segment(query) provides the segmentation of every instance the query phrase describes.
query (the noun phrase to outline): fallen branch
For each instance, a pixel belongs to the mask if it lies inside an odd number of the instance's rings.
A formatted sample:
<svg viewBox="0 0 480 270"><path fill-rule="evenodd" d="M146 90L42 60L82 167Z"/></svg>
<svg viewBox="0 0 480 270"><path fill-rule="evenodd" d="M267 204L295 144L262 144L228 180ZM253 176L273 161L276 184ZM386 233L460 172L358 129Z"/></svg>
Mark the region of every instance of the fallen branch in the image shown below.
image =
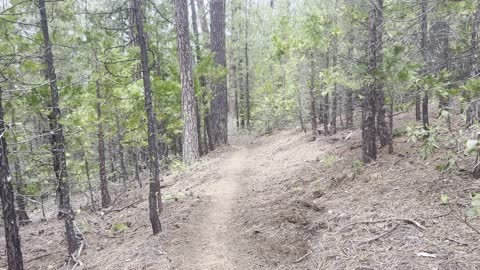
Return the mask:
<svg viewBox="0 0 480 270"><path fill-rule="evenodd" d="M360 221L351 223L345 226L338 231L340 232L344 230L349 227L359 224L369 224L380 223L396 221L400 221L413 225L419 229L421 230L425 230L427 229L418 222L412 219L400 218L389 218L391 219L387 219L368 221Z"/></svg>
<svg viewBox="0 0 480 270"><path fill-rule="evenodd" d="M25 263L29 263L33 261L37 260L53 255L60 253L63 253L59 251L55 251L57 252L46 253L48 254L43 254L27 260L26 261Z"/></svg>
<svg viewBox="0 0 480 270"><path fill-rule="evenodd" d="M395 230L398 228L399 224L397 222L394 227L388 231L382 234L368 240L360 242L359 244L365 244L373 242L378 240L390 234Z"/></svg>
<svg viewBox="0 0 480 270"><path fill-rule="evenodd" d="M463 220L465 224L473 230L478 234L480 234L480 231L468 222L467 218L468 220L468 218L466 215L464 220Z"/></svg>
<svg viewBox="0 0 480 270"><path fill-rule="evenodd" d="M109 209L104 212L102 216L104 216L110 213L115 212L120 212L126 209L134 206L139 203L143 202L143 199L139 199L141 200L138 200L132 203L120 208L113 209Z"/></svg>
<svg viewBox="0 0 480 270"><path fill-rule="evenodd" d="M456 243L463 246L468 246L468 244L463 242L461 242L452 238L446 237L445 239L452 242Z"/></svg>
<svg viewBox="0 0 480 270"><path fill-rule="evenodd" d="M313 250L311 250L304 255L298 259L293 262L294 263L298 263L302 261L307 257L312 254Z"/></svg>
<svg viewBox="0 0 480 270"><path fill-rule="evenodd" d="M72 268L72 270L75 270L77 266L82 266L83 264L84 263L79 260L84 244L83 240L78 250L78 254L76 258L74 254L71 254L71 258L75 263L75 264Z"/></svg>

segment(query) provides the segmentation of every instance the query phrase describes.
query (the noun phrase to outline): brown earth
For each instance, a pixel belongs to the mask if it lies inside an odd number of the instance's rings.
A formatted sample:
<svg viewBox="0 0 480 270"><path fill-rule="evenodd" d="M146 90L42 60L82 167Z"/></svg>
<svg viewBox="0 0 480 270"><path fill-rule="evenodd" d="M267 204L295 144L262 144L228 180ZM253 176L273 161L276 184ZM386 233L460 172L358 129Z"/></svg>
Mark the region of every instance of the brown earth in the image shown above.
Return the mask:
<svg viewBox="0 0 480 270"><path fill-rule="evenodd" d="M117 199L114 208L95 213L88 210L86 197L74 195L75 209L84 209L77 214L76 225L87 241L76 269L196 269L200 270L217 269L451 269L480 269L480 220L476 218L464 219L465 210L470 206L472 192L480 192L480 182L471 178L462 168L471 168L471 161L462 161L463 167L451 174L441 173L434 168L446 158L442 152L426 160L420 158L419 147L408 142L404 133L405 125L412 122L410 114L399 114L396 121L400 123L395 140L395 153L390 155L382 150L377 163L363 166L360 161L361 136L359 132L341 131L335 136L321 138L311 143L310 137L294 129L286 130L267 136L237 135L232 139L232 146L219 149L191 167L165 178L163 193L166 204L162 217L164 233L152 237L148 221L147 202L147 189L132 188L123 194L120 187L112 185ZM51 200L47 204L47 221L41 221L41 210L32 211L33 223L21 228L24 254L28 269L73 269L74 265L65 266L65 242L63 238L63 223L54 219L55 207ZM4 250L0 250L0 262L5 267ZM449 196L449 203L442 202L441 195Z"/></svg>

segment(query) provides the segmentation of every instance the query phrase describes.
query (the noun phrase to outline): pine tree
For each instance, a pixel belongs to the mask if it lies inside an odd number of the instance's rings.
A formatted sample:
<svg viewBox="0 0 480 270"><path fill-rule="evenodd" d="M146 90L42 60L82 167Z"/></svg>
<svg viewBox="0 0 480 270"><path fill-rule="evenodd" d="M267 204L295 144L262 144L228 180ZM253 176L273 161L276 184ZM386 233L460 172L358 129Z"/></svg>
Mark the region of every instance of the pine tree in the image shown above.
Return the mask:
<svg viewBox="0 0 480 270"><path fill-rule="evenodd" d="M182 152L184 161L188 163L195 161L199 158L200 155L198 139L199 141L197 111L193 81L192 60L192 53L190 44L189 31L188 8L187 0L175 0L175 16L177 35L177 42L180 71L182 87L182 118L184 123L183 134Z"/></svg>

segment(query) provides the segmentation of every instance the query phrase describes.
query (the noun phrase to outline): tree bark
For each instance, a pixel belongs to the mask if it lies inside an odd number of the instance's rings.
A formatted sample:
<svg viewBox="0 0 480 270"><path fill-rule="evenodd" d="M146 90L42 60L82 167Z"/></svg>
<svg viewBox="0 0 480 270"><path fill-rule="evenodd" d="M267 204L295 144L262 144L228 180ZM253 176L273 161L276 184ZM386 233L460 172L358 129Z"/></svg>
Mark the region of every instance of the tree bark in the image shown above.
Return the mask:
<svg viewBox="0 0 480 270"><path fill-rule="evenodd" d="M102 98L101 93L100 86L98 81L96 81L96 95L97 101L96 105L97 121L98 121L97 126L98 151L99 171L100 182L101 198L101 204L102 208L108 208L111 204L111 198L109 194L108 187L107 175L106 171L105 148L104 133L103 129L102 116L102 108L101 110L102 102Z"/></svg>
<svg viewBox="0 0 480 270"><path fill-rule="evenodd" d="M209 120L213 137L213 145L220 145L228 143L228 114L227 95L226 74L212 82L212 96ZM225 0L210 0L211 26L211 48L213 53L215 66L221 68L226 68L225 33Z"/></svg>
<svg viewBox="0 0 480 270"><path fill-rule="evenodd" d="M422 112L421 107L421 97L419 93L418 92L415 96L415 117L416 121L421 121L422 117L421 116Z"/></svg>
<svg viewBox="0 0 480 270"><path fill-rule="evenodd" d="M231 64L232 72L232 82L234 90L234 103L235 121L237 129L238 131L240 128L240 118L239 103L238 99L239 97L237 79L237 62L235 56L235 51L233 48L231 51L231 58L232 66ZM239 9L236 5L232 3L231 25L231 30L232 44L234 44L238 43L238 39L237 30L235 24L236 15Z"/></svg>
<svg viewBox="0 0 480 270"><path fill-rule="evenodd" d="M377 112L376 108L378 104L377 99L377 78L374 77L372 82L369 85L366 90L365 100L364 103L362 131L363 143L362 151L363 155L363 162L368 163L376 160L377 156L376 134L377 135L375 120ZM377 31L378 21L378 4L383 0L374 0L371 5L369 16L368 55L368 72L370 76L375 76L375 70L377 69L378 59L378 35Z"/></svg>
<svg viewBox="0 0 480 270"><path fill-rule="evenodd" d="M150 78L148 59L148 51L146 39L146 33L144 32L143 19L143 14L141 4L141 0L133 0L134 10L136 21L136 26L141 56L142 75L143 79L145 98L145 108L148 121L148 158L150 174L149 185L149 216L154 236L162 231L161 223L159 217L159 213L162 209L162 205L160 189L160 170L159 166L156 127L156 118L153 106L153 101Z"/></svg>
<svg viewBox="0 0 480 270"><path fill-rule="evenodd" d="M316 140L317 134L318 134L317 121L316 107L315 82L315 64L313 54L311 56L310 62L311 60L310 67L310 77L309 82L307 86L309 88L310 104L310 116L312 131L312 140Z"/></svg>
<svg viewBox="0 0 480 270"><path fill-rule="evenodd" d="M428 65L427 48L428 38L427 40L428 26L428 19L427 15L428 7L428 0L421 0L421 42L420 46L422 55L425 65ZM424 90L424 95L422 103L422 120L424 128L428 130L429 124L429 114L428 116L429 108L429 95L428 91ZM428 67L424 67L424 73L428 73Z"/></svg>
<svg viewBox="0 0 480 270"><path fill-rule="evenodd" d="M330 135L329 128L329 117L330 119L329 112L330 110L329 105L330 101L329 99L329 95L328 93L324 96L323 103L323 117L322 117L324 128L324 134L325 136L329 136Z"/></svg>
<svg viewBox="0 0 480 270"><path fill-rule="evenodd" d="M79 243L75 235L74 226L74 213L70 204L70 199L68 178L66 161L64 137L62 125L60 123L61 113L59 105L59 92L57 86L57 78L54 65L54 58L49 33L47 13L45 5L45 0L38 0L38 5L40 16L44 50L43 59L47 67L47 71L51 93L51 105L50 124L53 161L53 167L58 186L59 200L59 211L58 215L64 219L65 223L69 255L71 255L79 248Z"/></svg>
<svg viewBox="0 0 480 270"><path fill-rule="evenodd" d="M307 132L307 130L305 126L303 115L303 110L302 97L301 92L302 91L298 90L298 114L300 125L301 130L305 133Z"/></svg>
<svg viewBox="0 0 480 270"><path fill-rule="evenodd" d="M138 151L134 149L132 149L131 154L132 154L135 170L135 179L139 185L139 188L142 188L142 182L140 178L140 172L139 155Z"/></svg>
<svg viewBox="0 0 480 270"><path fill-rule="evenodd" d="M178 53L182 88L182 108L183 130L183 150L182 150L184 162L189 163L196 161L200 156L199 145L197 114L197 109L194 90L192 64L192 53L190 43L189 31L188 8L187 0L175 0L175 13L177 36Z"/></svg>
<svg viewBox="0 0 480 270"><path fill-rule="evenodd" d="M332 106L331 119L330 128L331 134L336 134L337 130L337 121L338 99L338 94L337 83L335 82L332 95ZM332 66L336 72L337 65L338 51L338 38L336 34L333 34L332 47L333 47L332 60ZM335 26L337 23L337 18L335 13Z"/></svg>
<svg viewBox="0 0 480 270"><path fill-rule="evenodd" d="M127 184L128 176L127 170L125 162L125 158L124 147L122 142L123 138L123 129L120 123L119 114L120 113L115 113L115 118L117 133L116 140L117 138L118 150L118 156L120 163L120 170L122 181L122 183L125 189L127 188ZM115 110L116 112L116 107Z"/></svg>
<svg viewBox="0 0 480 270"><path fill-rule="evenodd" d="M209 45L209 39L210 33L208 24L207 17L205 9L205 5L203 0L196 0L199 13L200 23L201 30L202 32L203 42L206 48L207 47L208 49Z"/></svg>
<svg viewBox="0 0 480 270"><path fill-rule="evenodd" d="M245 112L245 123L248 130L250 127L251 110L250 99L250 86L249 59L249 45L248 41L249 31L249 10L248 1L250 0L246 0L245 12L246 16L245 25L245 44L244 48L245 60Z"/></svg>
<svg viewBox="0 0 480 270"><path fill-rule="evenodd" d="M192 25L194 36L193 34L195 49L196 61L197 65L201 60L201 52L199 34L198 30L197 15L195 5L195 0L190 0L191 11ZM205 154L202 144L202 117L201 112L200 105L204 105L202 99L199 95L195 95L195 100L197 124L198 147L200 155L201 156ZM205 89L206 83L205 79L202 75L200 81L200 86Z"/></svg>
<svg viewBox="0 0 480 270"><path fill-rule="evenodd" d="M8 270L24 270L19 231L15 209L15 198L10 176L7 152L8 154L5 136L7 130L4 121L4 116L2 96L3 91L0 87L0 134L1 132L0 141L0 197L2 204L2 211L4 223L4 228L7 260Z"/></svg>
<svg viewBox="0 0 480 270"><path fill-rule="evenodd" d="M378 103L377 108L377 117L376 117L379 139L381 147L384 147L390 144L390 131L389 126L387 120L387 111L385 101L385 95L383 89L383 84L380 79L376 79L375 84L376 98ZM383 47L383 24L384 20L383 15L383 0L377 0L375 8L376 10L376 18L375 22L376 24L375 28L376 32L376 54L375 52L376 60L376 68L381 68L383 60L383 55L382 51Z"/></svg>
<svg viewBox="0 0 480 270"><path fill-rule="evenodd" d="M25 189L26 185L23 180L23 177L21 167L19 152L17 146L18 143L16 134L13 134L13 145L12 149L14 154L14 167L15 173L14 175L16 183L17 193L16 200L18 209L17 212L18 217L19 225L26 225L32 222L31 221L28 216L26 209L27 202L25 199ZM16 123L15 115L15 111L12 107L12 129L15 129Z"/></svg>
<svg viewBox="0 0 480 270"><path fill-rule="evenodd" d="M204 90L201 97L201 101L203 108L203 116L202 114L203 122L203 150L203 154L207 154L209 151L214 149L213 140L208 117L209 113L209 106L207 98L207 92L209 85L206 77L200 77L200 82ZM200 26L202 33L202 42L205 48L210 48L210 43L209 39L210 33L208 25L207 18L205 10L205 6L203 0L196 0L200 21ZM197 28L197 34L198 32L198 26ZM200 44L200 38L199 41Z"/></svg>
<svg viewBox="0 0 480 270"><path fill-rule="evenodd" d="M85 153L84 154L84 165L85 171L87 178L87 182L90 195L90 199L92 206L92 210L95 211L96 209L95 201L94 197L93 190L91 182L90 173L89 163Z"/></svg>
<svg viewBox="0 0 480 270"><path fill-rule="evenodd" d="M480 1L477 5L473 20L471 38L471 46L472 56L470 60L470 74L471 78L475 78L479 75L479 71L477 66L478 62L479 46L479 39L480 17Z"/></svg>

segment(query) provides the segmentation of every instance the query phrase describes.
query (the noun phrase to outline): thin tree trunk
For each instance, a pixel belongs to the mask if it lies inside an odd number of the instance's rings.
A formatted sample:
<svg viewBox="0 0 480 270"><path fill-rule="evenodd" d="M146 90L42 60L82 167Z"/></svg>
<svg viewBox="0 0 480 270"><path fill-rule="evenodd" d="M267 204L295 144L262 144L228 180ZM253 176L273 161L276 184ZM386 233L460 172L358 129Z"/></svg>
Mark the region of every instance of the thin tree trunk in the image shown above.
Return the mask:
<svg viewBox="0 0 480 270"><path fill-rule="evenodd" d="M390 131L389 148L389 154L391 154L394 152L393 145L393 127L394 109L394 98L393 94L392 94L390 102L389 119L389 128L391 132Z"/></svg>
<svg viewBox="0 0 480 270"><path fill-rule="evenodd" d="M422 115L421 104L421 97L419 93L418 92L415 96L415 117L418 122L422 120L421 113Z"/></svg>
<svg viewBox="0 0 480 270"><path fill-rule="evenodd" d="M200 41L198 29L197 16L195 5L195 0L190 0L191 11L192 25L194 36L193 34L195 48L196 62L198 65L201 60L201 54ZM202 101L202 97L199 95L195 95L195 100L197 124L198 147L200 155L201 156L205 154L202 144L202 117L201 112L200 105L204 105ZM200 81L200 85L202 88L206 88L205 78L201 75Z"/></svg>
<svg viewBox="0 0 480 270"><path fill-rule="evenodd" d="M159 213L162 209L162 205L160 189L160 172L157 147L156 118L153 108L153 101L150 78L148 59L148 51L146 39L146 35L144 31L143 20L143 14L141 4L141 0L133 0L134 10L136 21L136 26L141 56L142 74L144 86L145 100L145 108L148 121L148 157L150 173L149 186L149 216L154 236L155 235L161 232L162 228L159 217Z"/></svg>
<svg viewBox="0 0 480 270"><path fill-rule="evenodd" d="M233 68L233 76L234 86L233 84L234 90L234 105L235 113L236 125L237 129L240 129L240 117L239 104L238 97L239 99L237 80L237 72L236 65L234 65Z"/></svg>
<svg viewBox="0 0 480 270"><path fill-rule="evenodd" d="M87 178L87 182L89 190L91 203L92 207L92 210L95 211L96 209L95 201L94 199L93 190L91 182L90 171L88 159L85 156L84 159L85 171Z"/></svg>
<svg viewBox="0 0 480 270"><path fill-rule="evenodd" d="M112 182L116 183L117 181L117 176L115 166L116 161L115 154L114 145L114 141L112 138L109 143L109 152L110 170L110 178Z"/></svg>
<svg viewBox="0 0 480 270"><path fill-rule="evenodd" d="M349 129L353 128L354 124L353 118L354 114L353 99L353 93L351 89L347 89L346 93L345 108L345 112L346 128L350 128Z"/></svg>
<svg viewBox="0 0 480 270"><path fill-rule="evenodd" d="M59 196L60 201L59 206L59 216L64 218L66 230L66 237L68 245L68 250L70 256L79 248L79 243L75 235L74 226L74 213L71 207L70 202L69 186L68 179L63 129L60 123L61 113L59 105L59 92L57 86L57 78L54 65L54 60L49 33L47 13L45 5L45 0L38 0L38 4L40 16L44 48L43 59L47 66L47 71L51 93L51 103L50 126L52 136L51 141L52 145L53 167L58 186Z"/></svg>
<svg viewBox="0 0 480 270"><path fill-rule="evenodd" d="M237 129L237 130L240 129L239 108L239 104L238 99L239 98L237 80L237 65L235 57L235 51L233 48L231 51L232 73L233 79L232 77L232 82L234 90L234 101L235 121ZM236 16L238 9L238 7L232 3L231 22L232 27L231 32L232 32L231 37L232 35L232 44L234 44L238 43L238 39L237 30L235 26L235 22Z"/></svg>
<svg viewBox="0 0 480 270"><path fill-rule="evenodd" d="M305 133L307 132L307 130L305 126L303 115L303 107L301 95L301 91L299 89L298 91L298 113L301 130Z"/></svg>
<svg viewBox="0 0 480 270"><path fill-rule="evenodd" d="M4 229L8 270L24 270L20 238L15 208L15 200L14 191L11 182L7 153L8 153L6 140L4 135L7 130L6 129L4 121L4 114L2 100L2 95L3 91L0 87L0 131L2 135L0 138L0 197L2 205L2 211L4 223Z"/></svg>
<svg viewBox="0 0 480 270"><path fill-rule="evenodd" d="M331 124L330 126L331 134L336 134L337 130L337 121L338 99L338 94L337 83L335 83L334 86L332 96L332 103ZM332 43L333 43L332 64L333 68L336 70L337 66L338 50L338 38L336 34L334 34L333 37ZM336 12L335 15L335 26L337 23ZM337 5L337 2L335 2L335 5Z"/></svg>
<svg viewBox="0 0 480 270"><path fill-rule="evenodd" d="M310 116L312 131L312 140L316 140L317 135L318 131L317 124L316 103L315 86L315 72L316 72L315 68L315 64L313 54L309 57L311 57L310 64L310 77L309 82L307 86L309 88L310 104Z"/></svg>
<svg viewBox="0 0 480 270"><path fill-rule="evenodd" d="M134 149L131 151L132 155L135 169L135 179L139 185L139 188L142 188L142 182L140 178L140 170L139 157L138 159L139 153L135 150Z"/></svg>
<svg viewBox="0 0 480 270"><path fill-rule="evenodd" d="M385 97L384 93L382 89L383 87L381 83L378 83L377 86L377 96L376 96L378 104L377 111L377 126L380 144L382 148L390 144L390 132L388 124L386 119L387 117L387 112L385 104Z"/></svg>
<svg viewBox="0 0 480 270"><path fill-rule="evenodd" d="M105 148L104 133L103 129L102 108L101 109L102 103L102 98L100 90L100 85L98 81L96 81L96 95L97 101L96 105L97 121L98 121L97 128L98 150L99 172L100 181L101 199L101 204L102 208L108 208L111 204L111 198L109 194L108 187L107 175L106 171Z"/></svg>
<svg viewBox="0 0 480 270"><path fill-rule="evenodd" d="M420 48L421 46L421 51L426 67L424 68L425 72L423 73L427 73L428 69L427 45L428 21L427 13L428 9L428 0L421 0L421 41ZM428 130L429 124L429 118L428 114L429 110L429 95L428 91L424 90L424 95L422 105L422 120L424 128Z"/></svg>
<svg viewBox="0 0 480 270"><path fill-rule="evenodd" d="M248 1L250 0L246 0L245 12L246 16L245 25L245 44L244 48L245 60L245 108L246 112L245 119L246 123L245 123L248 130L250 127L251 110L250 99L250 83L249 79L250 75L249 70L249 52L248 54L249 48L248 38L249 34L249 10Z"/></svg>
<svg viewBox="0 0 480 270"><path fill-rule="evenodd" d="M209 151L214 149L213 136L210 124L209 117L209 103L207 99L207 89L209 92L209 84L206 77L200 77L200 82L204 90L202 94L201 101L203 108L203 125L204 129L203 134L203 148L204 154L207 154ZM199 16L200 22L200 26L202 33L202 42L205 48L210 48L210 40L209 42L210 33L208 25L204 2L203 0L196 0Z"/></svg>
<svg viewBox="0 0 480 270"><path fill-rule="evenodd" d="M16 134L13 134L13 145L12 149L14 154L14 165L15 175L14 173L16 184L17 190L17 194L16 199L18 210L17 210L19 225L26 225L31 223L26 210L26 206L27 202L25 199L25 193L24 188L25 190L26 185L23 180L23 174L22 176L21 166L18 148L18 143ZM15 111L12 107L12 129L15 130L16 122L15 115Z"/></svg>
<svg viewBox="0 0 480 270"><path fill-rule="evenodd" d="M177 36L177 40L181 81L182 87L182 105L183 133L182 153L184 162L189 163L196 161L200 156L198 131L197 110L193 81L192 58L192 54L190 45L188 11L188 5L186 0L175 0L175 13Z"/></svg>
<svg viewBox="0 0 480 270"><path fill-rule="evenodd" d="M115 112L115 118L117 133L117 138L118 150L118 156L120 160L120 166L122 181L123 185L125 189L127 188L127 184L128 176L127 170L125 162L125 158L124 147L122 142L123 138L123 132L122 127L120 123L119 114Z"/></svg>
<svg viewBox="0 0 480 270"><path fill-rule="evenodd" d="M239 101L239 105L240 123L240 127L241 129L245 129L246 126L245 125L246 121L245 120L246 113L245 112L245 83L244 76L242 76L242 77L239 81L240 86ZM239 61L240 62L239 64L241 68L243 66L243 62L244 60L242 56Z"/></svg>
<svg viewBox="0 0 480 270"><path fill-rule="evenodd" d="M330 135L329 128L329 106L329 95L328 93L324 96L323 107L323 115L324 133L325 136L329 136Z"/></svg>
<svg viewBox="0 0 480 270"><path fill-rule="evenodd" d="M479 46L479 39L480 17L480 1L477 5L474 17L472 26L471 41L471 46L472 56L470 60L470 77L475 78L479 75L479 71L477 66L478 62Z"/></svg>

